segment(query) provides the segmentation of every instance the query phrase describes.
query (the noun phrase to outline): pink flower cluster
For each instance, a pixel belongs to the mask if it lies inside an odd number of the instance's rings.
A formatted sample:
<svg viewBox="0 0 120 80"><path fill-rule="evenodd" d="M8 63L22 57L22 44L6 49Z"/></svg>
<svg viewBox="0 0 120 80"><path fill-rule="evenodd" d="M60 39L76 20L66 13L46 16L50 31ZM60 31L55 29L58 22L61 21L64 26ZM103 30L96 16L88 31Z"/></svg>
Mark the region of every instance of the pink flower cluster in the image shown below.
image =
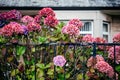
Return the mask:
<svg viewBox="0 0 120 80"><path fill-rule="evenodd" d="M116 63L119 64L120 62L120 46L115 46L115 50L114 47L111 47L108 52L109 54L108 53L108 58L109 58L113 60L114 60L114 56L116 59ZM115 57L114 54L114 49L115 51Z"/></svg>
<svg viewBox="0 0 120 80"><path fill-rule="evenodd" d="M34 22L40 23L41 19L41 16L40 15L36 15L34 18Z"/></svg>
<svg viewBox="0 0 120 80"><path fill-rule="evenodd" d="M71 25L67 25L62 28L62 32L63 34L67 34L71 36L77 36L81 33L80 32L79 28L74 25L70 24Z"/></svg>
<svg viewBox="0 0 120 80"><path fill-rule="evenodd" d="M107 62L103 61L101 61L97 62L97 64L95 66L97 70L101 72L106 74L108 77L113 78L114 74L114 70L113 69Z"/></svg>
<svg viewBox="0 0 120 80"><path fill-rule="evenodd" d="M114 74L114 71L112 67L106 62L105 62L104 58L100 55L96 55L95 57L91 56L88 60L87 63L87 67L91 67L95 69L96 69L102 73L105 73L108 77L113 78Z"/></svg>
<svg viewBox="0 0 120 80"><path fill-rule="evenodd" d="M3 37L4 36L12 36L13 34L13 29L11 25L12 24L7 24L9 25L6 25L1 29Z"/></svg>
<svg viewBox="0 0 120 80"><path fill-rule="evenodd" d="M116 33L118 34L115 34L113 38L113 42L115 42L119 43L120 41L120 33Z"/></svg>
<svg viewBox="0 0 120 80"><path fill-rule="evenodd" d="M85 35L84 37L83 35L82 41L85 42L91 43L95 40L94 39L91 35Z"/></svg>
<svg viewBox="0 0 120 80"><path fill-rule="evenodd" d="M96 63L100 61L104 61L104 58L100 55L96 55L95 57L91 56L88 60L87 63L87 67L92 67L93 66L94 67Z"/></svg>
<svg viewBox="0 0 120 80"><path fill-rule="evenodd" d="M51 27L55 27L58 23L58 20L54 17L50 15L51 16L47 16L44 20L44 24Z"/></svg>
<svg viewBox="0 0 120 80"><path fill-rule="evenodd" d="M104 38L96 37L95 39L94 37L94 42L99 43L107 43L107 42ZM101 45L102 46L98 46L98 47L100 50L104 50L105 47Z"/></svg>
<svg viewBox="0 0 120 80"><path fill-rule="evenodd" d="M98 37L97 36L94 40L94 42L99 43L106 43L107 41L105 39Z"/></svg>
<svg viewBox="0 0 120 80"><path fill-rule="evenodd" d="M57 55L57 56L53 58L54 65L62 67L65 65L66 61L67 60L63 57L65 56L59 55Z"/></svg>
<svg viewBox="0 0 120 80"><path fill-rule="evenodd" d="M50 16L55 16L55 15L54 11L50 8L42 8L44 9L40 10L38 14L42 17L46 17L52 15Z"/></svg>
<svg viewBox="0 0 120 80"><path fill-rule="evenodd" d="M55 19L55 14L53 10L51 9L53 8L46 8L48 7L44 8L43 9L39 11L38 16L37 14L34 18L34 21L41 24L42 22L40 21L43 21L44 25L48 26L49 27L55 27L58 23L58 21L56 17Z"/></svg>
<svg viewBox="0 0 120 80"><path fill-rule="evenodd" d="M12 36L14 34L23 34L24 32L24 30L19 23L14 22L10 22L9 24L4 26L1 30L3 32L1 32L3 36Z"/></svg>
<svg viewBox="0 0 120 80"><path fill-rule="evenodd" d="M82 26L82 22L78 19L71 19L68 23L67 25L62 28L62 32L63 34L67 34L71 36L78 36L80 33L80 29Z"/></svg>
<svg viewBox="0 0 120 80"><path fill-rule="evenodd" d="M19 11L15 10L11 10L11 11L1 13L0 16L0 20L3 19L9 20L12 19L17 19L17 20L21 18L22 16L22 15Z"/></svg>
<svg viewBox="0 0 120 80"><path fill-rule="evenodd" d="M27 16L23 16L21 19L21 22L25 23L29 23L34 21L34 18L30 16L26 15Z"/></svg>
<svg viewBox="0 0 120 80"><path fill-rule="evenodd" d="M84 25L83 24L79 19L71 19L69 22L69 24L72 24L79 28L80 28Z"/></svg>
<svg viewBox="0 0 120 80"><path fill-rule="evenodd" d="M33 31L40 31L41 30L41 26L37 23L36 22L32 22L27 25L28 29L28 31L32 32Z"/></svg>

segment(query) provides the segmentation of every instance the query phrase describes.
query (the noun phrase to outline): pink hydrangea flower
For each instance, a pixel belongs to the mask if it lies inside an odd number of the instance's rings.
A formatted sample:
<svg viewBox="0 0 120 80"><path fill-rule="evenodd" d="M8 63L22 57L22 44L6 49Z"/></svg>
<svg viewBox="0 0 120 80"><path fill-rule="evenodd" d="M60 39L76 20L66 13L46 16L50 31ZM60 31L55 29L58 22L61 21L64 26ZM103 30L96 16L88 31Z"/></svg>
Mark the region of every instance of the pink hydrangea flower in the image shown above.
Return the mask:
<svg viewBox="0 0 120 80"><path fill-rule="evenodd" d="M120 40L120 33L116 33L118 34L115 34L113 38L113 42L118 42L119 44Z"/></svg>
<svg viewBox="0 0 120 80"><path fill-rule="evenodd" d="M87 67L89 67L93 66L94 67L96 63L100 61L104 61L104 58L100 55L96 55L95 57L91 56L88 60L87 63Z"/></svg>
<svg viewBox="0 0 120 80"><path fill-rule="evenodd" d="M0 13L0 20L5 19L7 19L7 12L3 12L5 13Z"/></svg>
<svg viewBox="0 0 120 80"><path fill-rule="evenodd" d="M84 37L83 35L82 41L86 42L91 43L95 40L94 39L91 35L85 35Z"/></svg>
<svg viewBox="0 0 120 80"><path fill-rule="evenodd" d="M57 56L53 58L54 65L62 67L65 65L66 61L67 60L63 57L65 56L59 55L57 55Z"/></svg>
<svg viewBox="0 0 120 80"><path fill-rule="evenodd" d="M22 16L22 15L19 11L15 10L11 10L11 11L1 13L0 15L0 19L7 19L8 20L13 19L17 19L17 20L21 18Z"/></svg>
<svg viewBox="0 0 120 80"><path fill-rule="evenodd" d="M8 24L9 25L5 25L2 29L2 35L4 36L8 36L8 37L12 36L14 31L13 30L13 29L12 25Z"/></svg>
<svg viewBox="0 0 120 80"><path fill-rule="evenodd" d="M40 23L41 19L41 16L40 15L36 15L34 18L34 22Z"/></svg>
<svg viewBox="0 0 120 80"><path fill-rule="evenodd" d="M16 22L11 22L10 21L9 26L10 24L13 30L13 33L16 34L23 34L24 31L20 24Z"/></svg>
<svg viewBox="0 0 120 80"><path fill-rule="evenodd" d="M21 19L22 15L19 11L16 10L12 10L8 12L7 15L10 19Z"/></svg>
<svg viewBox="0 0 120 80"><path fill-rule="evenodd" d="M114 47L111 47L108 52L109 54L108 53L108 58L112 59L113 61L114 59L114 57L116 57L116 63L118 63L119 65L120 61L120 46L115 46L115 56L114 55Z"/></svg>
<svg viewBox="0 0 120 80"><path fill-rule="evenodd" d="M72 25L67 25L62 28L62 32L63 34L67 34L71 36L77 36L81 33L80 32L79 28L74 25L70 24Z"/></svg>
<svg viewBox="0 0 120 80"><path fill-rule="evenodd" d="M97 70L101 72L106 74L108 77L112 78L114 75L114 70L113 69L107 62L103 61L101 61L97 62L97 64L95 66Z"/></svg>
<svg viewBox="0 0 120 80"><path fill-rule="evenodd" d="M51 27L55 27L58 23L58 21L55 17L51 16L47 16L44 20L44 24Z"/></svg>
<svg viewBox="0 0 120 80"><path fill-rule="evenodd" d="M94 41L92 42L101 43L107 43L107 41L103 38L98 37L94 38ZM100 45L102 46L98 46L98 47L100 50L104 50L104 46Z"/></svg>
<svg viewBox="0 0 120 80"><path fill-rule="evenodd" d="M62 33L64 34L68 34L67 29L68 26L64 26L63 28L62 26Z"/></svg>
<svg viewBox="0 0 120 80"><path fill-rule="evenodd" d="M46 17L52 15L50 16L55 16L55 14L53 10L51 9L53 8L42 8L44 9L40 10L38 14L43 17Z"/></svg>
<svg viewBox="0 0 120 80"><path fill-rule="evenodd" d="M70 20L68 24L72 24L79 28L80 28L84 25L83 24L79 19L73 19L71 20Z"/></svg>
<svg viewBox="0 0 120 80"><path fill-rule="evenodd" d="M27 25L28 29L28 31L32 32L33 31L40 31L41 30L41 26L37 23L36 22L32 22Z"/></svg>
<svg viewBox="0 0 120 80"><path fill-rule="evenodd" d="M94 40L94 42L99 43L106 43L107 42L104 38L96 37Z"/></svg>
<svg viewBox="0 0 120 80"><path fill-rule="evenodd" d="M34 18L30 16L26 15L27 16L23 16L21 19L21 22L25 23L29 23L34 21Z"/></svg>

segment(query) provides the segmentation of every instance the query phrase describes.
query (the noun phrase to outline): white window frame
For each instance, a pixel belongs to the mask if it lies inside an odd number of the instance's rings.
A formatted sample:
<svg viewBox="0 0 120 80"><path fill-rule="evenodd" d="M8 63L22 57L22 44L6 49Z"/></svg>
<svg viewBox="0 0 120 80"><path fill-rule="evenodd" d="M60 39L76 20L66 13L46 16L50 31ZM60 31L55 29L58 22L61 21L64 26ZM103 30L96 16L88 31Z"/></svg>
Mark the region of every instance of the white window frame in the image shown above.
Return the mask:
<svg viewBox="0 0 120 80"><path fill-rule="evenodd" d="M85 22L91 22L91 31L80 31L80 34L91 34L92 37L93 35L93 21L91 20L80 20L84 23Z"/></svg>
<svg viewBox="0 0 120 80"><path fill-rule="evenodd" d="M104 32L104 30L102 28L103 33L102 36L107 35L108 35L108 43L110 40L110 23L108 22L103 21L103 25L106 24L108 25L108 32ZM101 27L103 28L103 26ZM103 38L104 38L104 37L103 36Z"/></svg>

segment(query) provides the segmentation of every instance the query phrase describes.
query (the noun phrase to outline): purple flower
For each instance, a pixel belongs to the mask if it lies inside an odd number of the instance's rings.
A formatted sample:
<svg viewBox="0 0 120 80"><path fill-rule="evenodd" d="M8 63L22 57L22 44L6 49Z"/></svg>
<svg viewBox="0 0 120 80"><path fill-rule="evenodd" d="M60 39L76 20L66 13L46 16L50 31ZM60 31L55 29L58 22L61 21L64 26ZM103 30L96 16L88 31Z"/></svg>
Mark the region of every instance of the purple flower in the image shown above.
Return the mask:
<svg viewBox="0 0 120 80"><path fill-rule="evenodd" d="M65 56L59 55L57 55L57 56L53 58L54 65L62 67L65 65L66 61L67 60L63 57Z"/></svg>
<svg viewBox="0 0 120 80"><path fill-rule="evenodd" d="M27 26L23 25L22 26L23 30L24 28L24 35L27 35L28 34L28 30Z"/></svg>

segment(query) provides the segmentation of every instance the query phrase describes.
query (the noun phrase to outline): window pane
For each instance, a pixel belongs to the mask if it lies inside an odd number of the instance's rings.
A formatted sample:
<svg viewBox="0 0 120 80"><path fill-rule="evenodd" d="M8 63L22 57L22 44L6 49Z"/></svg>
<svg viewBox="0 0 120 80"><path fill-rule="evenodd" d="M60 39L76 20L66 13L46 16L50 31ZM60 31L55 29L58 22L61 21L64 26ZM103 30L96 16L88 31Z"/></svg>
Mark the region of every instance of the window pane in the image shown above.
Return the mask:
<svg viewBox="0 0 120 80"><path fill-rule="evenodd" d="M108 32L108 24L103 23L103 32Z"/></svg>
<svg viewBox="0 0 120 80"><path fill-rule="evenodd" d="M108 41L108 35L103 35L103 38Z"/></svg>
<svg viewBox="0 0 120 80"><path fill-rule="evenodd" d="M92 31L91 26L91 22L84 22L84 25L81 29L81 31Z"/></svg>

